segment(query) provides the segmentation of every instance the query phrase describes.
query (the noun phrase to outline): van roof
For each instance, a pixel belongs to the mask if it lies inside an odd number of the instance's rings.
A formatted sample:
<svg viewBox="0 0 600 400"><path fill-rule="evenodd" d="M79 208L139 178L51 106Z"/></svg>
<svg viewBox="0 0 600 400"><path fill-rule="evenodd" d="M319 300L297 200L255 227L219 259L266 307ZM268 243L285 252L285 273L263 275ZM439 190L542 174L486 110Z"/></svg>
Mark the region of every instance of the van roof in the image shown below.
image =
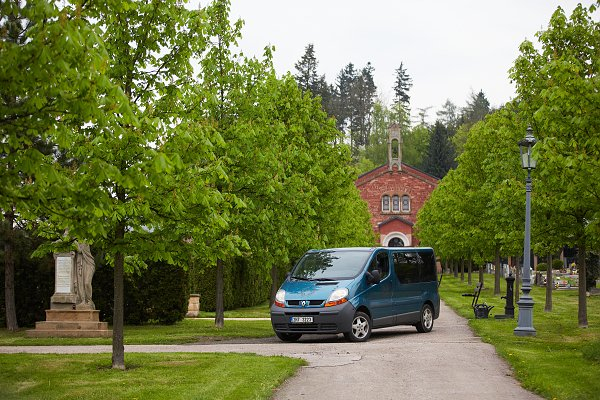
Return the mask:
<svg viewBox="0 0 600 400"><path fill-rule="evenodd" d="M430 247L347 247L343 248L336 248L316 249L312 249L308 252L329 251L359 251L372 252L378 249L397 250L411 251L422 250L434 250Z"/></svg>

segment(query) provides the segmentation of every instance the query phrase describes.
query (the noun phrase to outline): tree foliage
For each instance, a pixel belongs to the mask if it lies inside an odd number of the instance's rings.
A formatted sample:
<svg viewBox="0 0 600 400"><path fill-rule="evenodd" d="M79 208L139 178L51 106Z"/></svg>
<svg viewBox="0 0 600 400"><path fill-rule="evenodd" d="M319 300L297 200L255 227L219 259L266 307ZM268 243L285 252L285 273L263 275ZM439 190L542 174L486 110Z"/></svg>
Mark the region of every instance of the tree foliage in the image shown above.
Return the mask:
<svg viewBox="0 0 600 400"><path fill-rule="evenodd" d="M598 171L600 151L598 136L600 119L599 70L600 25L592 15L597 12L594 5L589 10L579 4L568 19L560 7L553 15L547 29L537 34L539 47L526 40L521 46L520 54L509 74L517 86L518 98L471 126L456 168L444 178L418 216L418 236L423 243L435 246L445 258L469 258L473 252L479 252L482 260L491 260L495 249L507 257L522 252L524 211L524 184L526 172L519 165L517 142L524 136L527 125L531 125L539 142L535 147L538 166L533 172L532 243L535 250L542 255L552 255L565 245L578 246L578 265L580 275L578 325L587 327L586 296L586 251L598 247ZM483 112L487 106L482 96L471 104L479 103ZM472 116L485 114L473 112Z"/></svg>

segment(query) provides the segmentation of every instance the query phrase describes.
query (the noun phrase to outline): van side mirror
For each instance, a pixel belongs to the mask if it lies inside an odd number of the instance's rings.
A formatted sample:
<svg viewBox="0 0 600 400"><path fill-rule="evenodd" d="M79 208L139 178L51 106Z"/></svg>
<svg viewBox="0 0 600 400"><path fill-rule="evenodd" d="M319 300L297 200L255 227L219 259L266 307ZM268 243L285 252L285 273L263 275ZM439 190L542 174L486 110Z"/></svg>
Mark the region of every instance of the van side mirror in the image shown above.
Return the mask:
<svg viewBox="0 0 600 400"><path fill-rule="evenodd" d="M367 278L367 282L370 284L378 284L381 280L381 274L379 270L375 269L375 270L369 272L368 270L366 274Z"/></svg>

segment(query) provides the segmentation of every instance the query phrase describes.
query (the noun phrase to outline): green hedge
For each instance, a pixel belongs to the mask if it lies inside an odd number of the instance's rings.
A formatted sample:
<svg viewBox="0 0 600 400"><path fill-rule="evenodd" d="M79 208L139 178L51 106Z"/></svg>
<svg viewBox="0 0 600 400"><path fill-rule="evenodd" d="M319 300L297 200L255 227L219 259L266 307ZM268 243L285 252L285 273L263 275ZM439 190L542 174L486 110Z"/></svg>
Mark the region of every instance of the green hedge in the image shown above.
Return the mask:
<svg viewBox="0 0 600 400"><path fill-rule="evenodd" d="M13 233L13 246L15 277L14 285L15 291L15 303L18 327L35 327L35 322L45 320L45 310L50 307L50 299L54 292L54 258L50 255L41 259L29 257L31 253L41 242L30 237L26 231L16 229ZM0 270L0 327L6 327L6 317L4 283L5 279L4 254L4 239L7 232L3 230L0 241L0 259L2 263ZM2 223L2 230L6 224Z"/></svg>
<svg viewBox="0 0 600 400"><path fill-rule="evenodd" d="M148 268L138 273L126 274L124 278L124 319L126 324L137 325L148 323L172 324L184 318L187 311L188 299L188 292L187 288L188 280L187 274L183 268L162 263L153 262L148 264ZM113 285L113 270L111 266L101 265L97 268L93 283L94 290L93 297L97 309L101 310L101 319L112 324L114 290Z"/></svg>
<svg viewBox="0 0 600 400"><path fill-rule="evenodd" d="M257 305L269 300L271 289L271 280L269 271L264 271L260 265L253 265L249 262L242 259L238 259L224 265L224 309L226 310ZM197 292L200 294L200 309L203 311L215 311L216 307L216 267L208 267L200 268L196 266L201 271L191 273L191 276L195 277L196 282L191 282L190 286L198 288ZM285 272L279 272L280 277L285 276Z"/></svg>

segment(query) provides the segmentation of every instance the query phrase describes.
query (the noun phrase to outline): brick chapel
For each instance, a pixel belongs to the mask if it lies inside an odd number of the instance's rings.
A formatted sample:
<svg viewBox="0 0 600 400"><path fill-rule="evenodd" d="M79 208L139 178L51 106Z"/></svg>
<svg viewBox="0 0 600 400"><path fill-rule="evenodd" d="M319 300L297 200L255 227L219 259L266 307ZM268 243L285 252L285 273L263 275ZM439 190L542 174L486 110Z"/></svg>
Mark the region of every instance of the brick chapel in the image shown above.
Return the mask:
<svg viewBox="0 0 600 400"><path fill-rule="evenodd" d="M406 246L417 246L418 242L413 235L413 227L416 221L416 215L438 183L438 179L402 162L402 137L398 125L392 125L389 130L388 145L388 163L363 174L359 176L355 183L360 192L361 196L368 204L371 215L371 223L375 232L379 237L381 246L399 247Z"/></svg>

